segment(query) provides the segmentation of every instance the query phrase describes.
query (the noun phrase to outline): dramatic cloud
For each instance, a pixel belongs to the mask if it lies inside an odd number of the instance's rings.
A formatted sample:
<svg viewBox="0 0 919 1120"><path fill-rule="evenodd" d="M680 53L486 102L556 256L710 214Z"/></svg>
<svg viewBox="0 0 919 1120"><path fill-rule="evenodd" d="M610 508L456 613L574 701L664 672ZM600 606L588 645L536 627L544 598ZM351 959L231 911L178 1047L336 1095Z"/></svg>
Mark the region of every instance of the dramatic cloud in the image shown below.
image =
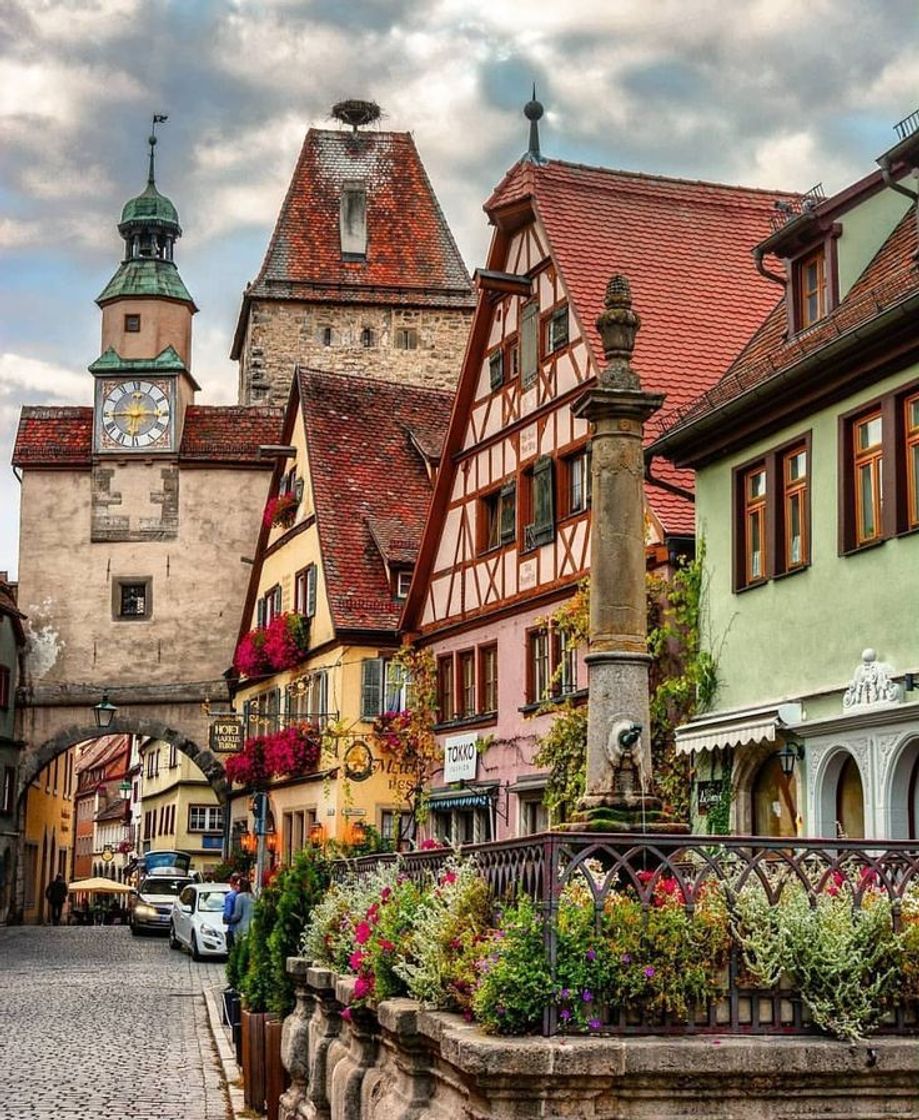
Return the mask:
<svg viewBox="0 0 919 1120"><path fill-rule="evenodd" d="M761 186L806 189L821 180L829 193L864 173L893 139L891 125L914 109L918 28L913 0L868 4L861 0L615 0L581 0L575 5L548 0L173 0L0 0L0 349L18 357L0 364L0 456L9 459L15 409L24 401L92 401L91 376L82 371L98 354L98 317L92 302L116 267L120 245L114 228L121 206L146 180L146 137L152 112L169 113L158 150L158 183L179 208L185 235L177 248L180 269L199 306L194 360L205 403L233 400L237 375L227 356L242 288L257 270L304 135L310 125L328 126L331 103L346 96L373 96L385 110L384 127L411 130L469 267L481 264L489 239L480 203L526 146L527 128L520 111L534 81L547 111L540 131L545 154L581 162ZM15 568L15 490L0 488L0 568Z"/></svg>

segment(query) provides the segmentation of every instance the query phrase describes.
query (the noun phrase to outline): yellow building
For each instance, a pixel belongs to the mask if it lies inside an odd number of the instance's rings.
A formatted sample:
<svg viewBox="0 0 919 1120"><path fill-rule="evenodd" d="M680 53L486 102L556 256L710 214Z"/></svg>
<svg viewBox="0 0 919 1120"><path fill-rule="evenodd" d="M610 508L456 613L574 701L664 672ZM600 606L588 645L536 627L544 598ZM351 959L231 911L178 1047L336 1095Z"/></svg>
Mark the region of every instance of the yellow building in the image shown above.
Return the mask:
<svg viewBox="0 0 919 1120"><path fill-rule="evenodd" d="M404 795L411 781L392 760L377 757L365 738L376 715L405 706L398 672L392 669L402 605L407 593L453 395L360 377L299 369L293 384L279 456L248 593L236 662L241 675L234 704L244 717L248 757L252 757L252 739L308 725L329 729L322 754L288 771L276 766L269 787L273 847L284 862L311 838L351 841L354 821L371 824L388 838L406 807ZM257 775L244 772L231 800L231 840L235 845L252 827L250 797Z"/></svg>
<svg viewBox="0 0 919 1120"><path fill-rule="evenodd" d="M211 785L197 766L174 746L159 740L150 740L141 747L140 794L139 803L140 852L181 850L191 856L191 869L202 873L213 869L222 859L223 833L224 826L223 809Z"/></svg>
<svg viewBox="0 0 919 1120"><path fill-rule="evenodd" d="M73 815L75 748L71 747L42 770L26 792L23 840L23 921L28 924L43 923L49 914L45 891L49 883L59 874L71 879L75 823Z"/></svg>

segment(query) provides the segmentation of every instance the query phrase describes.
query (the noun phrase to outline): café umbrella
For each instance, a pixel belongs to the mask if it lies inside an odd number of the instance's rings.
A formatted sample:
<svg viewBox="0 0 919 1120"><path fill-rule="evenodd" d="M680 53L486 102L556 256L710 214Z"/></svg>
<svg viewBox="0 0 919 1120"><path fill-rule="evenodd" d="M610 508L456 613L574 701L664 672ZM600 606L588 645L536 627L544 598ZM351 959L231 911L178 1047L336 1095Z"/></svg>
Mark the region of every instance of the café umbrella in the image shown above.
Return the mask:
<svg viewBox="0 0 919 1120"><path fill-rule="evenodd" d="M132 892L133 888L103 877L93 877L86 879L74 881L68 884L69 893L92 892L116 894L127 894Z"/></svg>

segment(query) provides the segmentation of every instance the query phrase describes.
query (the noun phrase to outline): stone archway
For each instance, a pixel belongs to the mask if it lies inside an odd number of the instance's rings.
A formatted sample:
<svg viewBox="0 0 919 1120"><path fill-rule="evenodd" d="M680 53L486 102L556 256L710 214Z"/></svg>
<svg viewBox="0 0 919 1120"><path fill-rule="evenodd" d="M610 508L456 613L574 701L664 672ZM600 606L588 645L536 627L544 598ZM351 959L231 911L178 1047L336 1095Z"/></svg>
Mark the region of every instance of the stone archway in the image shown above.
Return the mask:
<svg viewBox="0 0 919 1120"><path fill-rule="evenodd" d="M919 736L910 731L901 741L889 768L887 779L884 806L888 816L886 834L892 839L915 839L919 833Z"/></svg>
<svg viewBox="0 0 919 1120"><path fill-rule="evenodd" d="M73 725L65 728L39 746L25 753L20 770L19 799L43 769L58 756L77 743L115 734L139 735L165 742L190 758L202 772L223 805L228 801L230 786L222 764L208 748L203 748L181 732L157 720L141 718L137 719L115 719L108 728L101 729L91 725Z"/></svg>
<svg viewBox="0 0 919 1120"><path fill-rule="evenodd" d="M816 807L818 816L817 825L817 835L835 837L842 833L849 835L853 830L848 827L844 817L845 801L840 796L861 795L861 834L866 833L869 818L867 810L868 803L865 776L859 758L845 746L838 745L824 756L815 777ZM857 778L857 790L854 783Z"/></svg>

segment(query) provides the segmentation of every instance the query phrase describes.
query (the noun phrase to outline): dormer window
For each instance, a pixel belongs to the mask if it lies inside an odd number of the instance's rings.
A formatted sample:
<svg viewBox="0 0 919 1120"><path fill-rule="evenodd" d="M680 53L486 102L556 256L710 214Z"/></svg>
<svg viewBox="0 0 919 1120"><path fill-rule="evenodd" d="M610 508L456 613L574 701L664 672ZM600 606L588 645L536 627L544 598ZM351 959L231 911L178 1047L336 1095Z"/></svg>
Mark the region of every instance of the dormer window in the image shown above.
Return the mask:
<svg viewBox="0 0 919 1120"><path fill-rule="evenodd" d="M808 254L795 264L796 312L796 325L799 330L806 329L824 317L827 312L827 294L826 257L824 247L823 246Z"/></svg>
<svg viewBox="0 0 919 1120"><path fill-rule="evenodd" d="M399 569L394 574L394 597L401 600L407 598L410 589L412 576L411 570Z"/></svg>
<svg viewBox="0 0 919 1120"><path fill-rule="evenodd" d="M141 316L138 314L126 314L124 317L124 329L126 333L138 333L141 329Z"/></svg>
<svg viewBox="0 0 919 1120"><path fill-rule="evenodd" d="M367 238L366 207L366 189L363 183L345 181L342 190L340 209L340 231L342 256L346 259L365 259Z"/></svg>

